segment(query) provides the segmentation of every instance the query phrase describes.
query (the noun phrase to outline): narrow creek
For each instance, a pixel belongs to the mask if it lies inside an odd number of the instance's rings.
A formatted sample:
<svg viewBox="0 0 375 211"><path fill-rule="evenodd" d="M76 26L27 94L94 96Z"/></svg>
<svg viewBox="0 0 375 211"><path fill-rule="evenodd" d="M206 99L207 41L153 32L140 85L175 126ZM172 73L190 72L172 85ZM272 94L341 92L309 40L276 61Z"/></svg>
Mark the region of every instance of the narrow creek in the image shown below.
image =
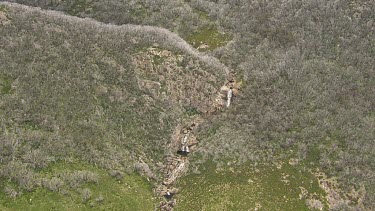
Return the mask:
<svg viewBox="0 0 375 211"><path fill-rule="evenodd" d="M175 196L179 191L179 189L175 187L177 180L181 177L188 171L189 163L189 155L196 150L199 144L199 141L195 135L196 128L203 123L204 123L209 116L214 115L219 111L230 106L232 101L232 97L237 95L241 84L235 82L234 77L230 77L226 82L219 90L210 110L206 113L184 123L177 125L171 138L168 149L171 153L165 158L164 178L162 182L156 190L161 199L159 206L160 210L165 211L169 211L173 210L177 203Z"/></svg>

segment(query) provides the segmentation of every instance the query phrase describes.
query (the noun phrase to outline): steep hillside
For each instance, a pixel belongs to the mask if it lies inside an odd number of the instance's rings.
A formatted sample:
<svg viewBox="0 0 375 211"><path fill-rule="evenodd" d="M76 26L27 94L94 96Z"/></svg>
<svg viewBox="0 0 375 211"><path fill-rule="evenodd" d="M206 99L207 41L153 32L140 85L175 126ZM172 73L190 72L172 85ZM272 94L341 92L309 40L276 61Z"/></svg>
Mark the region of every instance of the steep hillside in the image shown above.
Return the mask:
<svg viewBox="0 0 375 211"><path fill-rule="evenodd" d="M198 138L204 139L195 159L198 166L202 166L203 160L212 159L216 160L219 167L241 163L267 163L278 162L287 163L290 158L298 159L301 170L308 168L325 172L327 177L337 181L339 190L328 191L335 200L330 201L331 209L343 210L348 209L366 210L374 207L375 199L374 162L375 148L373 144L375 138L374 127L375 94L374 51L375 47L374 14L375 5L373 1L243 1L191 1L191 4L217 18L219 25L235 34L233 42L222 48L215 50L214 54L223 62L237 72L237 77L242 79L245 85L232 108L220 116L213 118ZM191 189L203 187L199 183ZM196 182L190 180L188 184ZM333 197L334 193L340 197Z"/></svg>
<svg viewBox="0 0 375 211"><path fill-rule="evenodd" d="M120 180L125 173L130 174L137 170L156 180L160 179L160 165L163 161L166 148L175 125L191 115L206 112L214 97L210 95L223 83L227 71L217 60L201 54L189 46L181 38L165 29L130 25L118 26L101 24L92 20L70 17L57 12L43 10L18 5L1 3L2 24L0 30L0 61L1 90L0 100L1 132L0 153L2 188L12 190L18 194L41 187L62 193L70 189L66 176L52 173L45 173L49 168L62 163L77 163L82 162L105 169ZM90 179L83 179L80 183L90 182ZM89 174L98 175L94 170ZM86 177L81 171L81 176Z"/></svg>
<svg viewBox="0 0 375 211"><path fill-rule="evenodd" d="M375 3L370 0L309 1L291 0L262 1L258 0L176 0L164 1L142 0L69 0L65 1L43 0L10 0L41 9L6 3L0 5L0 156L1 196L7 200L0 208L17 209L17 205L25 207L25 200L34 197L39 203L45 194L57 201L60 210L68 196L76 199L69 207L90 209L96 206L113 210L132 208L147 210L161 200L150 197L152 188L159 193L169 188L179 193L162 202L168 210L177 203L177 210L369 210L375 207L375 149L374 145L375 105L375 41ZM242 85L229 108L213 112L214 102L220 88L229 77ZM189 136L194 141L194 148L188 156L176 155L184 139ZM126 195L131 204L125 205L120 202L119 194ZM144 193L144 198L131 197L136 191ZM110 193L108 186L114 186L114 194ZM101 195L107 194L104 200L96 200ZM147 180L159 185L153 188ZM115 198L106 205L106 198ZM226 100L226 90L221 96ZM117 179L107 177L107 172Z"/></svg>
<svg viewBox="0 0 375 211"><path fill-rule="evenodd" d="M184 39L190 44L202 51L212 50L216 48L224 45L232 39L229 33L222 28L219 28L215 20L202 10L197 7L192 7L189 1L182 0L160 1L138 0L108 0L104 1L98 0L66 0L62 1L48 0L11 0L8 2L16 2L22 4L39 7L45 9L62 11L67 14L80 17L89 17L104 23L109 23L118 25L127 24L148 25L162 27L174 32Z"/></svg>

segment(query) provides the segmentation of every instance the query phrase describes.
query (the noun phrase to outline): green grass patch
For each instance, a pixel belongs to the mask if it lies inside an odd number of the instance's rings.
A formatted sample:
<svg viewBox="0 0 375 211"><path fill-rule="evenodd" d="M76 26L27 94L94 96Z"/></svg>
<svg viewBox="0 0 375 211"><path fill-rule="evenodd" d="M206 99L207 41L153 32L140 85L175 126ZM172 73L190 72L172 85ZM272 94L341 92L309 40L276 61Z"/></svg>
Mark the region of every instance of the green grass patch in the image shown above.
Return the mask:
<svg viewBox="0 0 375 211"><path fill-rule="evenodd" d="M217 48L224 45L229 41L231 40L231 37L227 34L220 33L217 28L218 27L211 26L213 27L209 27L201 29L187 36L186 41L190 44L195 48L196 48L201 51L209 51Z"/></svg>
<svg viewBox="0 0 375 211"><path fill-rule="evenodd" d="M30 120L27 120L25 121L20 125L24 126L22 127L28 130L35 130L33 131L41 129L38 124L37 124Z"/></svg>
<svg viewBox="0 0 375 211"><path fill-rule="evenodd" d="M278 168L274 165L260 165L256 167L250 164L234 167L225 167L220 170L216 169L216 165L211 162L207 162L199 175L190 175L185 177L180 181L179 185L182 191L178 196L178 206L176 210L253 210L257 207L261 207L261 210L308 210L306 203L307 198L319 199L324 203L324 192L320 189L317 181L313 175L307 171L303 171L301 166L292 166L287 163L282 164L282 168ZM307 196L300 199L301 187L305 188L308 192Z"/></svg>
<svg viewBox="0 0 375 211"><path fill-rule="evenodd" d="M160 65L164 62L164 58L158 55L154 55L153 57L153 61L154 65Z"/></svg>
<svg viewBox="0 0 375 211"><path fill-rule="evenodd" d="M5 195L3 191L6 186L15 186L6 181L0 182L0 199L0 210L28 210L32 211L49 210L153 210L154 204L152 188L150 183L142 177L135 174L125 175L122 179L118 180L111 176L105 171L96 167L80 163L58 163L40 172L47 179L65 172L84 171L89 171L98 174L98 183L89 182L84 184L76 189L70 188L64 186L64 190L63 194L59 192L55 192L42 188L38 188L34 191L30 192L23 192L21 196L13 199ZM82 192L85 188L89 189L91 193L89 199L84 203L82 199Z"/></svg>
<svg viewBox="0 0 375 211"><path fill-rule="evenodd" d="M12 81L9 77L2 75L0 75L0 94L10 94L11 92L11 87Z"/></svg>
<svg viewBox="0 0 375 211"><path fill-rule="evenodd" d="M185 110L185 115L190 116L199 115L202 113L200 112L195 108L193 107L186 107Z"/></svg>
<svg viewBox="0 0 375 211"><path fill-rule="evenodd" d="M309 146L307 153L306 158L304 161L304 164L307 166L312 167L316 167L318 166L321 154L319 148L316 146Z"/></svg>

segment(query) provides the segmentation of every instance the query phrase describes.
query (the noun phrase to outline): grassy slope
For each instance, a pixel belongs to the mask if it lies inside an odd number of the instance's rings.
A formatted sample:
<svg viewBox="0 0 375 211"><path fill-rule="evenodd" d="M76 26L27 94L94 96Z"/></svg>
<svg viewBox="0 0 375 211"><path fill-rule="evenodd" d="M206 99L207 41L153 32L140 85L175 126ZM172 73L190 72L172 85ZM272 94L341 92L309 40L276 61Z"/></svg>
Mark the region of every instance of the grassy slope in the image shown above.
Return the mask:
<svg viewBox="0 0 375 211"><path fill-rule="evenodd" d="M183 191L178 197L179 203L178 210L252 210L257 207L266 210L308 210L305 199L319 199L324 203L324 199L325 193L319 187L316 178L310 173L306 171L302 171L302 166L292 166L286 162L280 163L278 168L273 164L255 166L249 163L238 166L227 166L217 169L213 162L207 162L202 167L200 174L187 176L180 181L179 185ZM309 194L300 198L301 191L301 187L305 188Z"/></svg>
<svg viewBox="0 0 375 211"><path fill-rule="evenodd" d="M214 27L208 27L210 28L206 28L195 31L197 32L192 33L186 38L187 40L193 47L198 48L203 44L209 45L208 46L207 48L198 49L201 51L213 50L217 48L226 44L230 39L231 38L227 35L219 33L218 29Z"/></svg>
<svg viewBox="0 0 375 211"><path fill-rule="evenodd" d="M7 198L3 192L0 196L2 199L0 207L5 210L92 210L152 210L154 205L152 188L149 182L140 176L133 174L127 175L123 178L118 180L108 175L107 171L84 164L74 163L59 163L48 168L41 173L44 177L48 178L65 172L80 171L88 171L95 172L98 176L98 180L97 184L89 183L84 184L75 190L65 186L66 191L62 194L41 188L38 188L34 191L30 193L24 193L15 199ZM82 189L89 188L92 193L90 199L82 204ZM2 190L7 183L3 181L0 186ZM99 196L102 196L103 200L98 202Z"/></svg>

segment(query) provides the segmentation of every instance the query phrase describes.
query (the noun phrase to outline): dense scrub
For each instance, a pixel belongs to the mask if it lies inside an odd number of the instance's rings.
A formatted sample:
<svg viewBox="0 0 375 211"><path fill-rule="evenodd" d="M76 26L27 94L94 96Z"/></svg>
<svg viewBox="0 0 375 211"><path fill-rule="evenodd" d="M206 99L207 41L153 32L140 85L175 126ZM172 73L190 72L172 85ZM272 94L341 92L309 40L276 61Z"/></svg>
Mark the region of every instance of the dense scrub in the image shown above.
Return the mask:
<svg viewBox="0 0 375 211"><path fill-rule="evenodd" d="M199 157L211 155L218 160L234 159L243 162L248 160L268 162L292 155L305 162L307 166L322 169L333 177L337 177L343 189L349 191L353 187L359 188L364 183L367 193L364 201L365 207L373 207L375 202L374 169L374 119L375 102L373 97L375 93L374 52L375 47L374 12L375 4L371 1L322 1L318 2L304 1L219 1L215 3L211 1L190 1L195 5L217 19L222 27L229 29L236 35L233 43L215 52L218 58L232 68L237 70L238 78L243 80L245 86L240 95L235 100L234 106L221 116L213 119L211 125L203 129L201 138L205 140Z"/></svg>
<svg viewBox="0 0 375 211"><path fill-rule="evenodd" d="M183 38L188 38L187 41L195 47L199 47L195 38L197 34L204 34L207 28L210 28L211 37L202 37L197 41L202 41L202 44L209 44L211 50L223 45L227 42L229 37L223 34L223 29L218 29L215 21L206 14L203 10L190 6L188 2L181 0L166 1L132 0L109 0L105 1L97 0L69 0L65 1L45 0L10 0L10 2L16 2L22 4L55 10L62 11L68 14L81 17L89 17L105 23L110 23L118 25L127 24L133 24L157 26L168 29L177 33ZM210 38L216 38L216 41Z"/></svg>
<svg viewBox="0 0 375 211"><path fill-rule="evenodd" d="M203 112L211 100L197 102L187 105L186 101L207 96L223 79L225 71L218 61L207 56L202 56L179 37L165 29L130 25L119 27L73 17L69 17L57 12L44 12L39 9L16 5L5 4L3 13L7 20L0 28L0 77L1 81L0 104L0 177L18 185L23 190L31 191L41 186L54 191L58 188L60 181L46 181L40 171L58 162L73 162L82 161L108 170L111 175L121 178L124 173L132 173L136 162L148 164L152 177L158 179L158 168L156 164L163 161L165 150L174 126L185 113L192 109ZM139 53L154 45L191 63L187 72L182 71L188 64L174 63L168 65L169 77L163 81L168 84L177 76L196 84L196 88L212 87L193 96L180 94L181 90L171 87L162 91L164 97L155 96L142 86L142 80L135 70L134 58L140 58ZM208 82L193 78L194 74L201 74L212 78ZM144 64L156 65L152 58L144 57ZM150 70L145 67L136 67L142 71Z"/></svg>
<svg viewBox="0 0 375 211"><path fill-rule="evenodd" d="M364 188L366 193L363 201L354 202L349 206L370 208L375 206L374 156L375 92L374 57L375 47L374 2L345 0L335 1L303 1L295 0L257 1L239 0L107 1L84 0L80 1L31 1L13 0L20 3L58 10L81 17L90 17L106 23L124 24L129 23L161 26L176 32L193 43L206 33L200 30L212 27L232 33L233 40L226 45L212 50L212 54L236 72L238 80L242 80L244 86L231 107L224 113L213 117L204 125L200 126L198 137L201 141L199 151L194 154L193 170L197 170L207 159L213 159L219 167L231 163L261 162L268 163L293 157L301 163L301 168L322 169L330 178L336 177L343 193ZM53 143L51 149L60 149L62 145L67 152L77 154L94 163L98 161L85 157L94 153L97 160L111 160L109 166L119 167L111 162L116 159L123 166L138 152L157 152L152 157L157 158L167 140L167 133L174 125L177 115L165 114L184 112L173 105L164 107L165 102L158 102L148 105L147 99L139 98L145 92L134 83L135 73L131 71L117 73L115 67L133 70L129 54L149 47L155 42L173 51L186 52L194 58L202 57L175 36L158 36L166 31L147 28L147 33L142 33L145 28L126 25L133 33L109 32L109 26L99 29L92 21L75 28L76 20L63 39L57 39L55 32L45 39L38 39L56 48L36 57L38 62L33 62L32 52L8 50L21 43L21 49L30 49L34 42L29 38L33 24L20 25L21 37L3 36L1 42L8 43L1 51L2 60L0 79L1 113L4 144L1 152L4 164L16 153L31 152L27 157L18 156L16 169L22 172L29 172L22 169L41 168L63 153L66 158L64 151L39 151L27 143ZM92 59L84 59L85 65L75 64L83 69L92 68L93 61L106 55L115 55L112 61L104 61L102 65L108 72L85 73L83 78L77 78L77 68L69 68L68 64L83 57L78 49L85 49ZM38 74L32 71L20 78L16 77L39 64L41 70L58 66L71 72L51 72L47 74ZM70 81L65 91L42 91L45 87L59 89L58 80ZM104 138L96 150L91 150L92 145L87 138L92 136ZM58 57L55 51L70 55L58 65L53 61ZM96 102L97 107L81 106L69 102ZM90 77L99 77L92 81L103 81L86 89ZM62 141L54 141L60 136L53 136L57 132L70 135ZM150 120L158 119L162 113L165 124L152 124ZM219 68L216 60L206 57L203 61ZM75 51L65 51L65 40L69 40ZM43 30L52 30L55 23L43 23ZM164 58L153 57L155 65L163 65ZM332 209L350 209L344 203L335 205ZM55 78L48 86L38 78ZM99 87L96 95L83 95L82 90L89 90L93 93ZM118 95L124 86L129 86L126 96ZM10 30L6 20L0 20L4 25L0 30ZM137 104L123 103L126 99L137 99ZM35 101L35 96L43 96L53 99L45 102L42 97ZM22 93L16 89L20 86L28 92ZM51 119L51 113L61 109L55 116ZM35 19L34 25L46 20ZM89 121L84 121L82 116L90 116ZM24 58L32 58L26 63L31 65L25 65ZM23 151L17 151L19 146L26 147ZM62 101L57 100L58 96L65 96ZM11 21L17 21L18 16L14 16ZM187 113L196 108L186 108ZM86 48L96 44L98 48ZM164 143L156 147L154 143ZM175 108L172 113L167 109ZM18 108L16 112L9 108ZM95 117L98 112L102 117ZM60 105L54 102L65 102ZM16 140L30 140L21 142Z"/></svg>

